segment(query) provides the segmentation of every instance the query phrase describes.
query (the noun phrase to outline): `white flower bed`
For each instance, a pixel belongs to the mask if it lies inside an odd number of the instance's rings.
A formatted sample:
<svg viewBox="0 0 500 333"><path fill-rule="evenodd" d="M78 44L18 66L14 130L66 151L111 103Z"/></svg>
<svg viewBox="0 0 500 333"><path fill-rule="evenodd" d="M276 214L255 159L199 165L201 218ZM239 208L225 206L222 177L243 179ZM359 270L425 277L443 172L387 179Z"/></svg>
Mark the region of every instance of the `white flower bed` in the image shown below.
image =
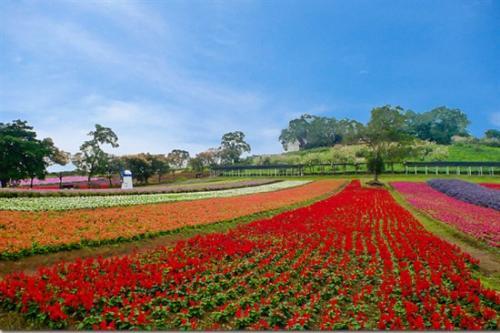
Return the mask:
<svg viewBox="0 0 500 333"><path fill-rule="evenodd" d="M291 180L258 186L235 189L185 193L174 193L127 195L99 196L65 197L47 197L25 198L0 198L0 210L34 211L49 210L63 210L91 208L122 206L159 203L166 202L193 200L210 198L227 197L266 192L274 191L302 185L311 182L307 181Z"/></svg>

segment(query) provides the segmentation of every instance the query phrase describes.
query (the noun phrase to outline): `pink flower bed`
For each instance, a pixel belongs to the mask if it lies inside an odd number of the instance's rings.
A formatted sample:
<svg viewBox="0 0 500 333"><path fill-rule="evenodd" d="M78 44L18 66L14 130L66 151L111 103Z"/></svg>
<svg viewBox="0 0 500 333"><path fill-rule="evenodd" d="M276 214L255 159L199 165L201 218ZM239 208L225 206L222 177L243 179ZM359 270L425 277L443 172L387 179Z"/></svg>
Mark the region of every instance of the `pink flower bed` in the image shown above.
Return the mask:
<svg viewBox="0 0 500 333"><path fill-rule="evenodd" d="M479 239L483 240L496 247L500 247L500 212L495 210L474 205L452 198L432 188L425 183L407 182L395 182L391 184L397 191L401 193L408 202L416 208L443 222L453 226L461 231Z"/></svg>
<svg viewBox="0 0 500 333"><path fill-rule="evenodd" d="M33 181L33 185L42 185L55 184L59 184L60 180L58 177L49 177L43 180L42 180L35 178ZM62 180L63 180L63 183L86 182L87 182L87 177L85 176L64 176ZM23 186L29 186L31 182L31 180L27 179L28 180L24 180L20 181L20 185ZM90 180L95 181L99 179L94 177Z"/></svg>

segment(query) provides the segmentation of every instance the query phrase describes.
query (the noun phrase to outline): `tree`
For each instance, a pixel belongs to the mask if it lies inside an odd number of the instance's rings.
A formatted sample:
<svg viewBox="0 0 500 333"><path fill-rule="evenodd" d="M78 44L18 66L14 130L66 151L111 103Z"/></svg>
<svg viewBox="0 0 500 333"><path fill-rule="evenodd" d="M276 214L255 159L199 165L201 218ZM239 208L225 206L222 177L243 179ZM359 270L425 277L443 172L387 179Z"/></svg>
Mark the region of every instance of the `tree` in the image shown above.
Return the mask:
<svg viewBox="0 0 500 333"><path fill-rule="evenodd" d="M355 120L347 119L342 119L337 122L337 130L338 134L341 138L341 142L344 144L354 144L358 142L359 138L364 127L363 124Z"/></svg>
<svg viewBox="0 0 500 333"><path fill-rule="evenodd" d="M196 156L196 158L200 159L204 167L211 167L219 164L220 162L220 149L216 148L211 148L206 151L198 153Z"/></svg>
<svg viewBox="0 0 500 333"><path fill-rule="evenodd" d="M369 171L374 174L374 181L378 184L378 176L383 170L384 160L390 156L391 150L404 146L411 142L411 138L406 131L406 118L401 107L394 107L386 104L386 106L374 108L371 112L371 118L364 130L363 129L361 140L366 143L369 149L367 159Z"/></svg>
<svg viewBox="0 0 500 333"><path fill-rule="evenodd" d="M190 157L189 152L188 152L184 150L177 149L173 149L167 156L167 158L170 164L171 165L175 168L180 169L186 166L188 162Z"/></svg>
<svg viewBox="0 0 500 333"><path fill-rule="evenodd" d="M31 178L32 182L35 177L44 178L46 173L46 169L51 163L65 164L62 151L58 149L50 138L46 138L42 140L37 139L36 133L30 125L26 121L16 120L11 123L0 123L0 180L1 186L5 186L11 180L18 180L26 178Z"/></svg>
<svg viewBox="0 0 500 333"><path fill-rule="evenodd" d="M151 155L150 159L151 165L152 168L154 173L158 175L158 184L159 182L160 184L162 175L166 173L170 170L169 161L165 156L165 155L160 154L158 155Z"/></svg>
<svg viewBox="0 0 500 333"><path fill-rule="evenodd" d="M74 155L72 160L78 170L87 174L88 176L88 181L89 185L93 175L106 172L107 164L110 156L100 147L107 144L114 148L118 147L118 138L111 128L106 127L96 124L94 131L91 131L87 134L92 138L89 140L84 142L80 147L80 152Z"/></svg>
<svg viewBox="0 0 500 333"><path fill-rule="evenodd" d="M344 119L338 121L333 117L322 117L305 114L299 118L291 120L287 128L282 130L279 139L285 150L289 150L289 145L294 144L299 144L299 150L312 148L333 146L338 143L343 142L348 144L356 141L363 126L362 124L354 120Z"/></svg>
<svg viewBox="0 0 500 333"><path fill-rule="evenodd" d="M204 165L203 161L200 157L196 156L198 157L191 158L189 162L189 165L192 170L196 172L203 172L204 170Z"/></svg>
<svg viewBox="0 0 500 333"><path fill-rule="evenodd" d="M485 136L487 139L500 140L500 130L492 129L488 129L490 130L485 131Z"/></svg>
<svg viewBox="0 0 500 333"><path fill-rule="evenodd" d="M113 184L112 183L113 176L119 174L121 170L123 170L125 165L124 161L119 157L114 155L108 154L107 157L108 157L105 163L104 169L104 173L109 182L109 187L111 188Z"/></svg>
<svg viewBox="0 0 500 333"><path fill-rule="evenodd" d="M451 109L444 106L440 106L430 111L419 114L409 110L406 114L407 119L406 122L410 133L419 139L432 141L441 144L450 144L452 141L452 137L457 135L462 136L468 136L467 127L470 123L466 114L459 109Z"/></svg>
<svg viewBox="0 0 500 333"><path fill-rule="evenodd" d="M245 152L250 152L251 148L249 144L245 141L245 134L240 131L235 131L224 134L221 140L221 144L220 151L221 157L224 163L232 163L230 164L238 163L241 155Z"/></svg>
<svg viewBox="0 0 500 333"><path fill-rule="evenodd" d="M142 183L147 183L149 178L155 174L155 170L153 169L152 162L152 155L148 153L139 153L141 154L123 156L123 159L127 168L132 172L134 178L138 181Z"/></svg>
<svg viewBox="0 0 500 333"><path fill-rule="evenodd" d="M305 148L307 143L307 139L309 128L308 120L313 116L305 114L300 117L301 118L291 120L287 128L282 130L279 139L285 151L287 151L290 144L298 143L299 147L299 151Z"/></svg>

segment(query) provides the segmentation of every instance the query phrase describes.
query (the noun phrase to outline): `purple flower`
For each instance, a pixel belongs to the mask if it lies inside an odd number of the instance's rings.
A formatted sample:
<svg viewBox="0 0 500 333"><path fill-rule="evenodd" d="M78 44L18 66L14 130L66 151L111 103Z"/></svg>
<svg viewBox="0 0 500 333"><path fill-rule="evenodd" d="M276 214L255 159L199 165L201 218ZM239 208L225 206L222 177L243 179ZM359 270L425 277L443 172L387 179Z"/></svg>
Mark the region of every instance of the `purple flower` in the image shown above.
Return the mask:
<svg viewBox="0 0 500 333"><path fill-rule="evenodd" d="M500 191L489 189L479 185L460 180L450 179L432 179L427 182L431 187L447 195L462 201L481 206L495 209L500 211Z"/></svg>

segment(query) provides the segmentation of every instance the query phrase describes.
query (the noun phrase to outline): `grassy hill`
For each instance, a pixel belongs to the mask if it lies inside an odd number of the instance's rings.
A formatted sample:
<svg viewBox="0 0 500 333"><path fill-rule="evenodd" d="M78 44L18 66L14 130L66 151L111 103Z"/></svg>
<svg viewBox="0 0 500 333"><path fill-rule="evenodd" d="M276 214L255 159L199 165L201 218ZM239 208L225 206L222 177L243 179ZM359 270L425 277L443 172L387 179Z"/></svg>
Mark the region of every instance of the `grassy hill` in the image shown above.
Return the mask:
<svg viewBox="0 0 500 333"><path fill-rule="evenodd" d="M351 163L356 162L364 162L362 151L368 149L363 145L337 145L334 147L325 147L293 152L285 152L280 154L260 155L255 155L248 158L246 162L253 164L261 164L265 163L274 164L296 164L319 163L328 163L332 161L345 162ZM419 155L407 160L420 161L491 161L500 162L500 147L494 147L473 143L457 143L448 146L425 142L417 144L421 149Z"/></svg>
<svg viewBox="0 0 500 333"><path fill-rule="evenodd" d="M500 162L500 147L494 147L478 144L455 144L448 147L449 156L446 160L453 161L493 161Z"/></svg>

